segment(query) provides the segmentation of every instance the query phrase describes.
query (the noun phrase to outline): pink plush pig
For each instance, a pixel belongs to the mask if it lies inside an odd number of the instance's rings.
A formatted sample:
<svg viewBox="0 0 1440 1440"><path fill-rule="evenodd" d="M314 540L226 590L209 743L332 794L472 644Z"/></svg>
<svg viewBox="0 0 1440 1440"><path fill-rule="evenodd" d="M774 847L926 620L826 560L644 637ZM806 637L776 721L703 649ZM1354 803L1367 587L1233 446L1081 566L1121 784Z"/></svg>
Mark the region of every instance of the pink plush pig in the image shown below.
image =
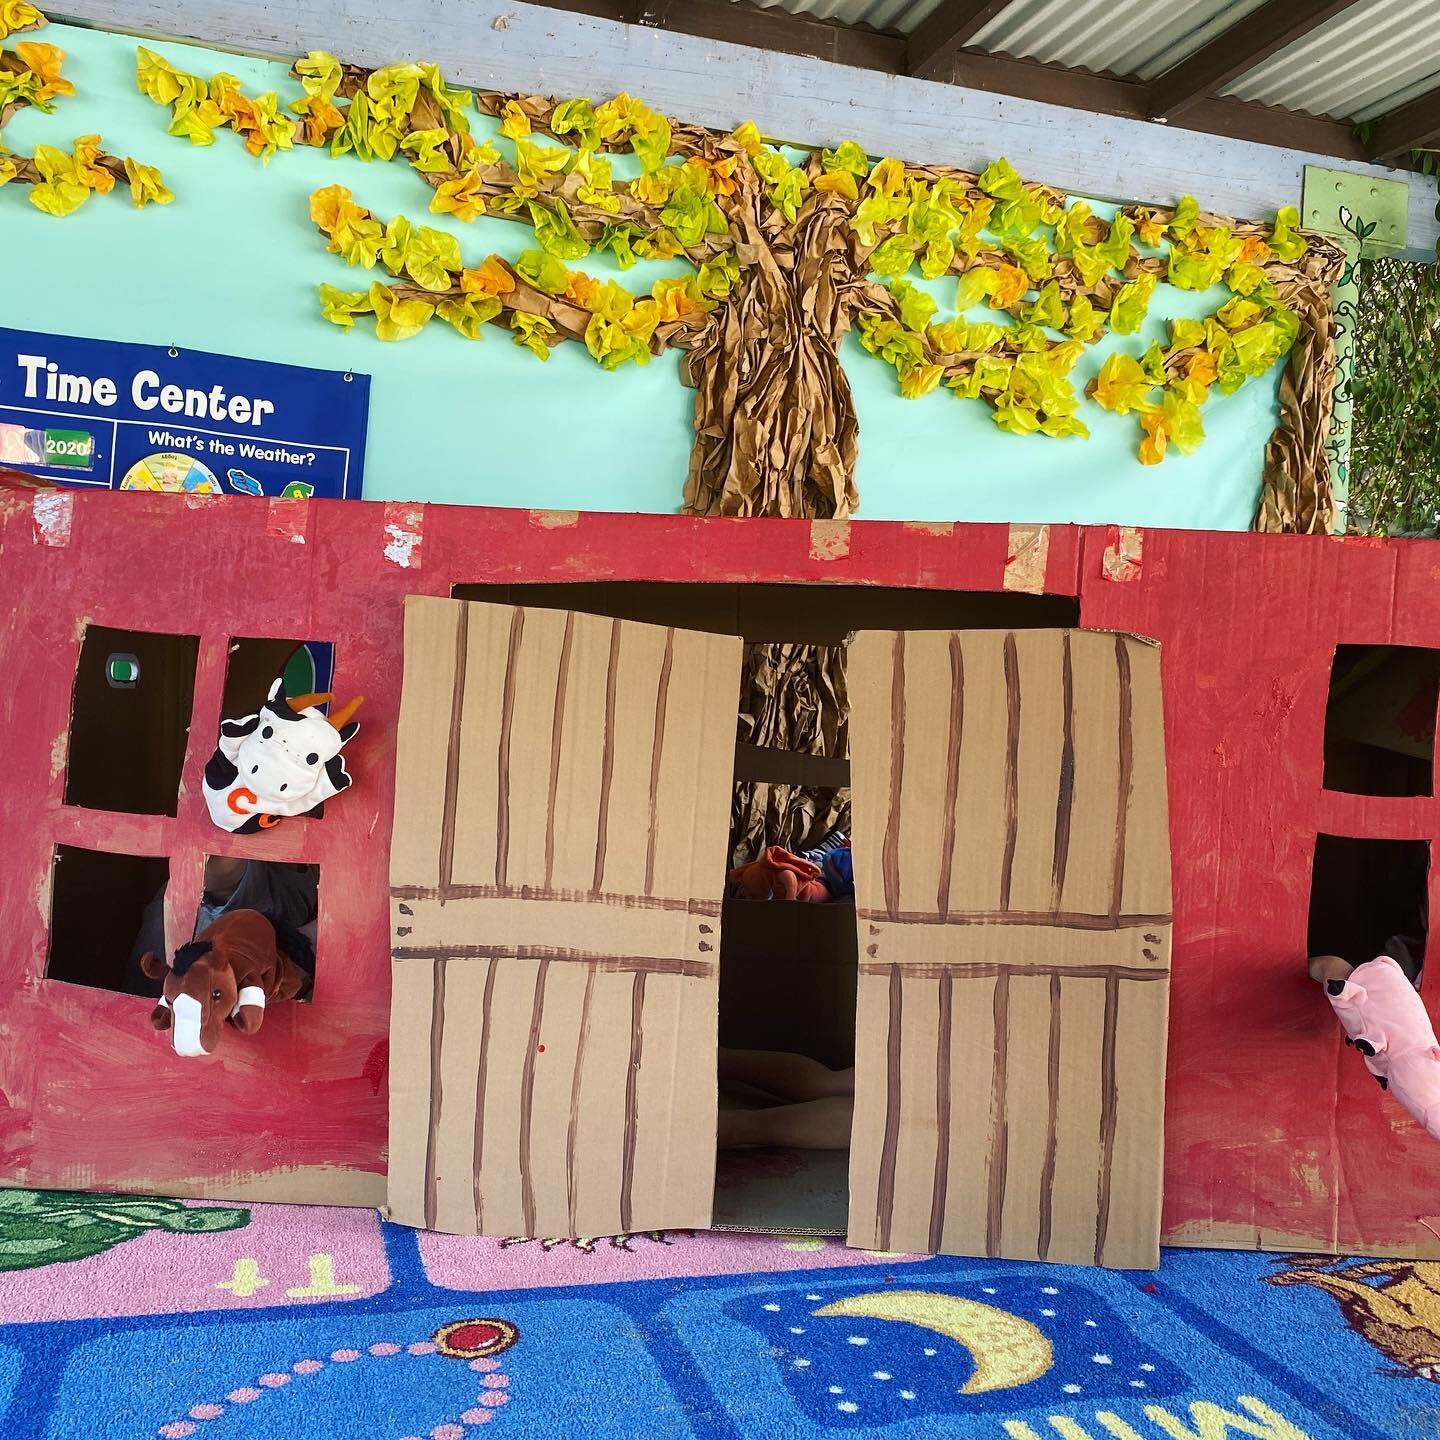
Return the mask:
<svg viewBox="0 0 1440 1440"><path fill-rule="evenodd" d="M1440 1047L1422 999L1398 963L1387 954L1355 967L1335 956L1319 957L1311 962L1311 975L1325 984L1327 996L1346 1033L1346 1042L1360 1051L1371 1074L1430 1134L1440 1140Z"/></svg>

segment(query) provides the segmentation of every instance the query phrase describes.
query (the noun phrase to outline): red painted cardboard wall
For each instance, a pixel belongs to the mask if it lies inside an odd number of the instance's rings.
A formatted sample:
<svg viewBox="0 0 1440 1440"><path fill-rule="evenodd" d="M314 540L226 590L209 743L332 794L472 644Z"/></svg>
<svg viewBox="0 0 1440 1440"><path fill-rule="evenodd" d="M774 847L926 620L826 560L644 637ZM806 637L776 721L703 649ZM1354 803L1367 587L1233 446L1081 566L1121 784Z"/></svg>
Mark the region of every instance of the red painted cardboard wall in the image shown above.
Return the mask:
<svg viewBox="0 0 1440 1440"><path fill-rule="evenodd" d="M628 579L837 583L998 591L1024 574L1006 527L700 520L429 507L0 491L0 606L12 622L0 641L5 859L0 878L0 1179L33 1185L379 1202L383 1194L389 965L386 893L404 594L448 594L453 583ZM1322 995L1304 976L1311 862L1316 832L1433 839L1440 831L1435 797L1377 799L1323 791L1323 724L1331 656L1337 642L1440 646L1440 546L1423 543L1147 531L1138 571L1106 564L1107 529L1051 529L1044 589L1079 597L1084 626L1132 631L1162 642L1175 899L1174 973L1168 1090L1165 1233L1192 1243L1440 1254L1424 1219L1440 1228L1440 1149L1380 1092L1341 1037ZM319 974L314 1005L276 1008L254 1041L231 1036L215 1062L182 1062L149 1027L147 1001L45 980L51 858L56 843L171 857L172 918L194 912L206 853L309 860L320 865ZM208 822L198 778L215 742L229 638L271 635L334 641L337 694L365 693L361 734L346 752L357 783L320 822L289 822L259 837L227 837ZM201 637L185 775L176 818L90 813L62 803L69 709L81 634L88 623Z"/></svg>

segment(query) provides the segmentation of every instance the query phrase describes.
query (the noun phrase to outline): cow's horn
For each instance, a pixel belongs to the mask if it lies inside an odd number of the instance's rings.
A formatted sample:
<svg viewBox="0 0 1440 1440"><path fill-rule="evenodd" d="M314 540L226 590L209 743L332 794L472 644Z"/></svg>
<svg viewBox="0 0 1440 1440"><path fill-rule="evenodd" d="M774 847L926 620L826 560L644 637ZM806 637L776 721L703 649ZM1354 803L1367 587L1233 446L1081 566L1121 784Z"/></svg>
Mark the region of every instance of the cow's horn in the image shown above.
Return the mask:
<svg viewBox="0 0 1440 1440"><path fill-rule="evenodd" d="M328 716L329 723L339 731L364 702L364 696L356 696L338 711Z"/></svg>
<svg viewBox="0 0 1440 1440"><path fill-rule="evenodd" d="M312 693L290 698L287 703L295 713L300 714L308 708L331 701L334 697L329 693Z"/></svg>

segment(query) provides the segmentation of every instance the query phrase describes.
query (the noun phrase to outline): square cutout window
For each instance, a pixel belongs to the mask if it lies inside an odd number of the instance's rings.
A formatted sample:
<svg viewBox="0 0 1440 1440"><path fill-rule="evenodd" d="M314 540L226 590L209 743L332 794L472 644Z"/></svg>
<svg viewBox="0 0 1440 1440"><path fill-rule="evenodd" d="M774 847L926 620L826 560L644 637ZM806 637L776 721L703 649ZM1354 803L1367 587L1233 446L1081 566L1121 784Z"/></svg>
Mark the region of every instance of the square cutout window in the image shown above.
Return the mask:
<svg viewBox="0 0 1440 1440"><path fill-rule="evenodd" d="M1324 747L1324 785L1328 790L1382 796L1428 795L1432 792L1437 703L1440 699L1440 650L1421 647L1341 645L1335 651L1326 712Z"/></svg>
<svg viewBox="0 0 1440 1440"><path fill-rule="evenodd" d="M57 845L52 875L50 937L46 979L126 993L142 993L138 957L157 935L163 948L163 899L169 873L169 860L164 857L125 855Z"/></svg>
<svg viewBox="0 0 1440 1440"><path fill-rule="evenodd" d="M73 694L64 798L66 804L107 811L175 816L191 716L198 645L198 637L87 626L83 637Z"/></svg>
<svg viewBox="0 0 1440 1440"><path fill-rule="evenodd" d="M293 697L331 691L334 666L334 646L329 642L237 637L230 641L225 684L222 701L222 719L237 719L258 712L276 677L284 676L287 694Z"/></svg>
<svg viewBox="0 0 1440 1440"><path fill-rule="evenodd" d="M256 910L270 920L276 931L277 948L312 979L299 998L308 1002L313 990L318 917L319 867L313 864L239 859L212 855L205 860L204 891L192 934L198 935L226 913L241 909Z"/></svg>
<svg viewBox="0 0 1440 1440"><path fill-rule="evenodd" d="M1428 926L1429 843L1423 840L1395 840L1319 835L1317 839L1313 866L1308 935L1309 955L1337 955L1357 966L1382 954L1391 954L1415 982L1423 965Z"/></svg>

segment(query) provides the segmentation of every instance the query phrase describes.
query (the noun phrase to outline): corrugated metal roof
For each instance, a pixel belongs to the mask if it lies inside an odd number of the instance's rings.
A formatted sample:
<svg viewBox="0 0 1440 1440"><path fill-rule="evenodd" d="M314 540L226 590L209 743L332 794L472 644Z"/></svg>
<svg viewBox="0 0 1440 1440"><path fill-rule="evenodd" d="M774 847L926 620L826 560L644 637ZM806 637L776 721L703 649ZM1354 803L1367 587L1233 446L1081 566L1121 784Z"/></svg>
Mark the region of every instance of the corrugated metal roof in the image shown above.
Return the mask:
<svg viewBox="0 0 1440 1440"><path fill-rule="evenodd" d="M1394 109L1440 83L1440 4L1433 0L1363 0L1236 80L1225 92L1236 97L1342 119L1363 120Z"/></svg>
<svg viewBox="0 0 1440 1440"><path fill-rule="evenodd" d="M1264 0L1198 0L1180 5L1173 0L1017 0L974 36L971 44L977 48L1060 65L1151 78L1255 10Z"/></svg>
<svg viewBox="0 0 1440 1440"><path fill-rule="evenodd" d="M1362 120L1386 113L1440 85L1440 0L1360 0L1357 4L1237 79L1223 93L1239 98L1342 120ZM969 42L973 48L1054 65L1153 79L1258 9L1265 0L1014 0ZM735 0L847 25L911 34L944 0Z"/></svg>

